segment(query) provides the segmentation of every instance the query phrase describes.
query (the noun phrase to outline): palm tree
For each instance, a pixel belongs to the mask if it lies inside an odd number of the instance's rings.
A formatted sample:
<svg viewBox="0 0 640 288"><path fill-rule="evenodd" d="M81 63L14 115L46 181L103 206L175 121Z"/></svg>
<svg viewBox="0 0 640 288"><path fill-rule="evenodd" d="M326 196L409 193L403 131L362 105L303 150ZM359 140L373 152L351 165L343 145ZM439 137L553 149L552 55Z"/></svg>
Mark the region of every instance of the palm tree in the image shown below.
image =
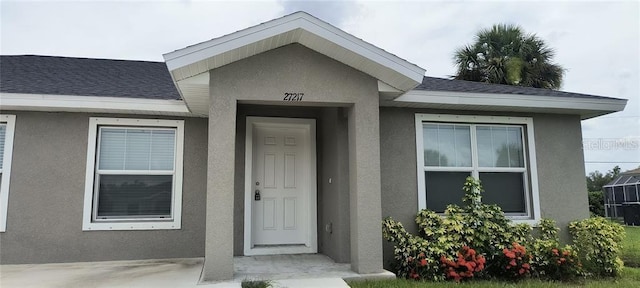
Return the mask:
<svg viewBox="0 0 640 288"><path fill-rule="evenodd" d="M555 52L545 44L543 40L532 34L525 34L520 27L513 25L498 24L489 29L479 31L473 44L457 49L454 56L454 60L457 66L457 74L452 78L462 80L523 86L540 88L557 89L561 86L564 70L561 66L551 62Z"/></svg>

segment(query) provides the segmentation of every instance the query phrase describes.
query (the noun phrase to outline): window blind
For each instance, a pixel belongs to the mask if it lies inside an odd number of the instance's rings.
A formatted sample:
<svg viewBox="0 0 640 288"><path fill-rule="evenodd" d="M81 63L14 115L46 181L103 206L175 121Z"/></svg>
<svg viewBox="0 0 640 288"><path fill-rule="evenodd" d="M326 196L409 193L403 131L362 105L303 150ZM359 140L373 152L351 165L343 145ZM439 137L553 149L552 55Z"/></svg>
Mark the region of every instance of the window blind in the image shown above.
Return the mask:
<svg viewBox="0 0 640 288"><path fill-rule="evenodd" d="M175 130L171 129L147 129L125 128L114 128L102 127L100 130L99 170L174 170Z"/></svg>

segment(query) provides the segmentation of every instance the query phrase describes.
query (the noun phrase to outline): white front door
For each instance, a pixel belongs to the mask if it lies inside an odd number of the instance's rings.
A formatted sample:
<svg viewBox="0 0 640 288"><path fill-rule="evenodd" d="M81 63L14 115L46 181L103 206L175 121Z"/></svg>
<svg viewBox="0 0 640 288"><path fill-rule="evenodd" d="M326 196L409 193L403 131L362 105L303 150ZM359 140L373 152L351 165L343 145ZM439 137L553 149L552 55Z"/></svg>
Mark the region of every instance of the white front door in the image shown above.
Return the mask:
<svg viewBox="0 0 640 288"><path fill-rule="evenodd" d="M315 133L315 121L310 119L247 117L247 163L245 209L245 255L268 254L308 253L317 253L316 228L316 214Z"/></svg>

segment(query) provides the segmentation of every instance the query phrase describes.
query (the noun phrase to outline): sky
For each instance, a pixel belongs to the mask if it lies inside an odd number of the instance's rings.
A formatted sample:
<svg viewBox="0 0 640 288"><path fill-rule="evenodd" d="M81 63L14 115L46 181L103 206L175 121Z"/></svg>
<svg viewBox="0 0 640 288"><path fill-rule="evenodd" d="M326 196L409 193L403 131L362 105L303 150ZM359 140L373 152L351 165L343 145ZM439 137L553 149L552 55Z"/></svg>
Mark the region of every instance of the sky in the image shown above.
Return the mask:
<svg viewBox="0 0 640 288"><path fill-rule="evenodd" d="M556 53L555 61L566 69L562 90L566 91L628 99L627 107L624 111L583 121L582 126L586 173L596 170L605 172L618 165L625 171L640 166L640 1L603 2L587 1L350 1L157 1L14 1L0 0L0 55L22 55L26 54L134 60L163 61L163 54L230 33L298 11L305 11L353 35L426 69L426 76L448 77L456 72L452 57L454 50L472 42L476 31L498 23L515 24L543 39Z"/></svg>

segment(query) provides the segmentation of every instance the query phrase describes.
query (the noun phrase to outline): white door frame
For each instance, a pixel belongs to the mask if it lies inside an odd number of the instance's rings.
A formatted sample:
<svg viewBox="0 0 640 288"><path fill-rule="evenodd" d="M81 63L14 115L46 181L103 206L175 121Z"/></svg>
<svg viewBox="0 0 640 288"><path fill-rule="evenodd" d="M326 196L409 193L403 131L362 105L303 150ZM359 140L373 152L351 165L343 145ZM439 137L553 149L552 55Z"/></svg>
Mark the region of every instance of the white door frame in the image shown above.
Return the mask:
<svg viewBox="0 0 640 288"><path fill-rule="evenodd" d="M245 183L244 218L244 255L248 256L253 255L317 253L317 184L316 161L316 123L315 119L284 118L274 117L246 117L246 124L245 155ZM309 172L308 203L309 207L307 217L308 221L307 225L308 229L305 244L304 246L280 247L266 247L254 248L252 238L252 213L253 193L252 189L253 185L253 127L289 127L294 126L305 128L309 136L309 149L306 151L311 155L307 155L309 160Z"/></svg>

